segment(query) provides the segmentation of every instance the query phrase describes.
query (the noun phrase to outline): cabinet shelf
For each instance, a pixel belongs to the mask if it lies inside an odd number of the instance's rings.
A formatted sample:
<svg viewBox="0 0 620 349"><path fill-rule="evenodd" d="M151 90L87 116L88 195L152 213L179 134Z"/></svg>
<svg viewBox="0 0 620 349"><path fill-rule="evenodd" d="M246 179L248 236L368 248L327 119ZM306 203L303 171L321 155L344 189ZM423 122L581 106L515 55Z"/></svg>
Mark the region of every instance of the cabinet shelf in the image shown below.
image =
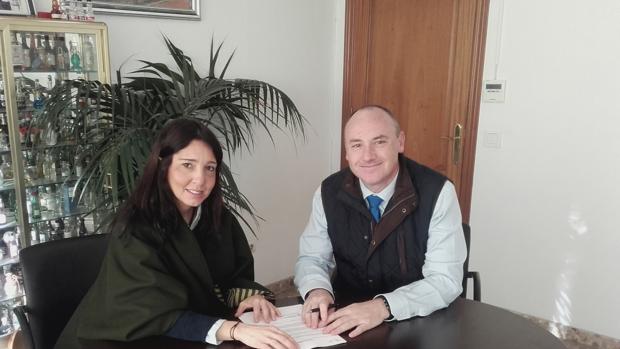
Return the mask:
<svg viewBox="0 0 620 349"><path fill-rule="evenodd" d="M29 146L23 146L22 144L21 150L24 151L42 150L49 149L64 147L74 147L79 145L78 143L74 141L69 141L71 142L62 142L52 145L47 145L37 144L39 145L33 147ZM0 150L0 156L5 154L9 154L10 156L10 149L6 150Z"/></svg>
<svg viewBox="0 0 620 349"><path fill-rule="evenodd" d="M25 296L24 295L21 291L18 295L10 296L5 295L1 297L0 298L0 303L17 300Z"/></svg>
<svg viewBox="0 0 620 349"><path fill-rule="evenodd" d="M17 221L16 223L15 219L4 224L0 224L0 231L2 231L13 228L17 227Z"/></svg>
<svg viewBox="0 0 620 349"><path fill-rule="evenodd" d="M74 147L79 145L77 142L73 141L70 141L66 142L60 142L53 145L49 145L39 144L33 147L26 146L21 148L23 150L21 151L36 150L40 150L56 148L65 147Z"/></svg>
<svg viewBox="0 0 620 349"><path fill-rule="evenodd" d="M79 69L81 70L71 69L67 70L63 69L52 69L22 70L18 68L21 66L13 66L16 68L15 71L18 74L28 77L29 74L54 74L69 73L82 74L86 73L87 74L98 73L98 70L88 69Z"/></svg>
<svg viewBox="0 0 620 349"><path fill-rule="evenodd" d="M4 180L2 185L0 185L0 192L5 191L11 190L15 190L14 181L13 179L6 179L8 180Z"/></svg>
<svg viewBox="0 0 620 349"><path fill-rule="evenodd" d="M30 107L26 107L20 106L22 107L18 107L18 113L29 112L34 112L35 110L34 108ZM1 108L0 109L0 113L6 113L8 112L5 107ZM9 126L7 125L1 125L4 126Z"/></svg>
<svg viewBox="0 0 620 349"><path fill-rule="evenodd" d="M59 178L55 180L44 179L40 179L32 181L26 181L24 187L29 188L41 186L47 186L51 185L58 184L73 182L78 181L79 177L74 176L65 177ZM15 189L15 187L12 179L8 180L5 180L5 183L9 182L11 183L0 185L0 192L4 191L13 190Z"/></svg>
<svg viewBox="0 0 620 349"><path fill-rule="evenodd" d="M19 257L14 257L12 258L4 258L0 259L0 267L4 266L5 265L14 264L19 263Z"/></svg>
<svg viewBox="0 0 620 349"><path fill-rule="evenodd" d="M25 183L25 187L28 188L36 187L41 186L47 186L55 184L59 184L73 182L77 181L80 177L72 176L67 176L69 177L64 177L56 179L56 180L45 179L40 179L32 181L28 181Z"/></svg>
<svg viewBox="0 0 620 349"><path fill-rule="evenodd" d="M35 224L55 220L61 218L65 218L84 215L90 213L93 209L85 208L77 208L67 213L58 213L54 212L54 213L50 215L44 214L49 211L42 211L42 217L33 220L30 217L29 222L31 224Z"/></svg>

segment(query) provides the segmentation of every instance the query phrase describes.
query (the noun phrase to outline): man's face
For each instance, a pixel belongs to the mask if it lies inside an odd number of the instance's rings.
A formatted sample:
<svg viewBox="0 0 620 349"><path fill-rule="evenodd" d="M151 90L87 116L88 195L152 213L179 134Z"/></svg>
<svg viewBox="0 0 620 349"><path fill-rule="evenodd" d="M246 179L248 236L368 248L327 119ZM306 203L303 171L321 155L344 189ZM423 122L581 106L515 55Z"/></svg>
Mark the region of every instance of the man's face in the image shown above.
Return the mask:
<svg viewBox="0 0 620 349"><path fill-rule="evenodd" d="M357 111L347 123L345 127L344 137L346 157L351 170L364 184L368 188L376 193L384 189L398 172L398 154L404 152L404 134L401 130L398 134L394 122L389 115L379 108L370 108Z"/></svg>

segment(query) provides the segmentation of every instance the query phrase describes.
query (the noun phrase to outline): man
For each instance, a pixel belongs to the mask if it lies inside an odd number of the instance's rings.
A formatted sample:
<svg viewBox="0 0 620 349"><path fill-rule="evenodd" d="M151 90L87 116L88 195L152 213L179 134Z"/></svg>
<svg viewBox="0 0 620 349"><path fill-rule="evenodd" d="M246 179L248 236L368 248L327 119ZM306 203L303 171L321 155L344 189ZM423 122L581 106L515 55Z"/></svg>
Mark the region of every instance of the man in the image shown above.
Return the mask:
<svg viewBox="0 0 620 349"><path fill-rule="evenodd" d="M300 253L295 269L295 282L305 302L303 306L303 320L306 325L313 328L322 327L325 333L337 334L353 329L348 336L354 337L387 321L427 315L438 309L448 306L462 291L463 263L466 257L466 248L461 223L461 215L454 186L446 177L403 156L405 136L390 111L380 106L366 106L356 111L345 125L344 144L349 167L338 172L325 179L315 193L310 220L300 239ZM339 301L354 302L349 306L333 311L334 295Z"/></svg>

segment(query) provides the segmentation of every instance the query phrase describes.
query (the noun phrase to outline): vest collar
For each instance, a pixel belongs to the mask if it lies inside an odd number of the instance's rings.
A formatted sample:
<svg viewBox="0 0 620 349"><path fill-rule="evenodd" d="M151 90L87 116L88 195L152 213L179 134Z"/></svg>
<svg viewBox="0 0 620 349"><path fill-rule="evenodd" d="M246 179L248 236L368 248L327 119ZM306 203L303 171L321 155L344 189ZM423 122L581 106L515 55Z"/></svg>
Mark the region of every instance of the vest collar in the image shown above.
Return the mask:
<svg viewBox="0 0 620 349"><path fill-rule="evenodd" d="M387 205L387 204L393 195L395 190L397 177L398 175L398 171L395 176L384 189L377 193L374 192L367 188L362 181L358 181L364 199L367 203L367 197L371 195L375 195L379 197L383 200L379 207L382 215Z"/></svg>
<svg viewBox="0 0 620 349"><path fill-rule="evenodd" d="M410 204L407 210L411 212L417 208L418 204L418 193L414 186L413 181L405 163L404 155L399 154L399 171L397 176L393 195L386 205L384 213L388 213L396 206L400 207L400 203L405 200ZM371 217L365 204L363 192L360 187L360 180L351 172L350 168L347 167L343 182L343 191L351 197L354 202L348 200L349 204L354 206L368 213L367 217L370 219ZM353 203L358 201L360 205Z"/></svg>
<svg viewBox="0 0 620 349"><path fill-rule="evenodd" d="M406 166L403 158L399 155L399 174L397 178L394 194L388 203L379 222L373 228L373 238L369 246L367 257L368 259L378 247L390 234L394 233L404 220L416 210L418 206L418 193L414 186L412 178ZM401 260L401 268L404 264L404 242L398 239L398 244L399 256Z"/></svg>

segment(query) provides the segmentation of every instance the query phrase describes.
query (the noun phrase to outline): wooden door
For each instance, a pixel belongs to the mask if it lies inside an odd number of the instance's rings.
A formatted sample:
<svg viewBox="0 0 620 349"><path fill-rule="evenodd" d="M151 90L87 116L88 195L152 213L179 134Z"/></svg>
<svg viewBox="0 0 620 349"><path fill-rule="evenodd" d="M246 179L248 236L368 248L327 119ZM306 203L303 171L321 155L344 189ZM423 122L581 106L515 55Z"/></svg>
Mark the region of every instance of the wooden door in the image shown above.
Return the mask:
<svg viewBox="0 0 620 349"><path fill-rule="evenodd" d="M346 12L343 113L343 125L354 110L366 104L380 104L390 109L398 119L406 135L405 155L448 176L455 184L461 205L464 222L469 221L472 180L488 7L488 0L347 0ZM460 140L455 132L458 124L461 128ZM342 165L347 166L343 157Z"/></svg>

